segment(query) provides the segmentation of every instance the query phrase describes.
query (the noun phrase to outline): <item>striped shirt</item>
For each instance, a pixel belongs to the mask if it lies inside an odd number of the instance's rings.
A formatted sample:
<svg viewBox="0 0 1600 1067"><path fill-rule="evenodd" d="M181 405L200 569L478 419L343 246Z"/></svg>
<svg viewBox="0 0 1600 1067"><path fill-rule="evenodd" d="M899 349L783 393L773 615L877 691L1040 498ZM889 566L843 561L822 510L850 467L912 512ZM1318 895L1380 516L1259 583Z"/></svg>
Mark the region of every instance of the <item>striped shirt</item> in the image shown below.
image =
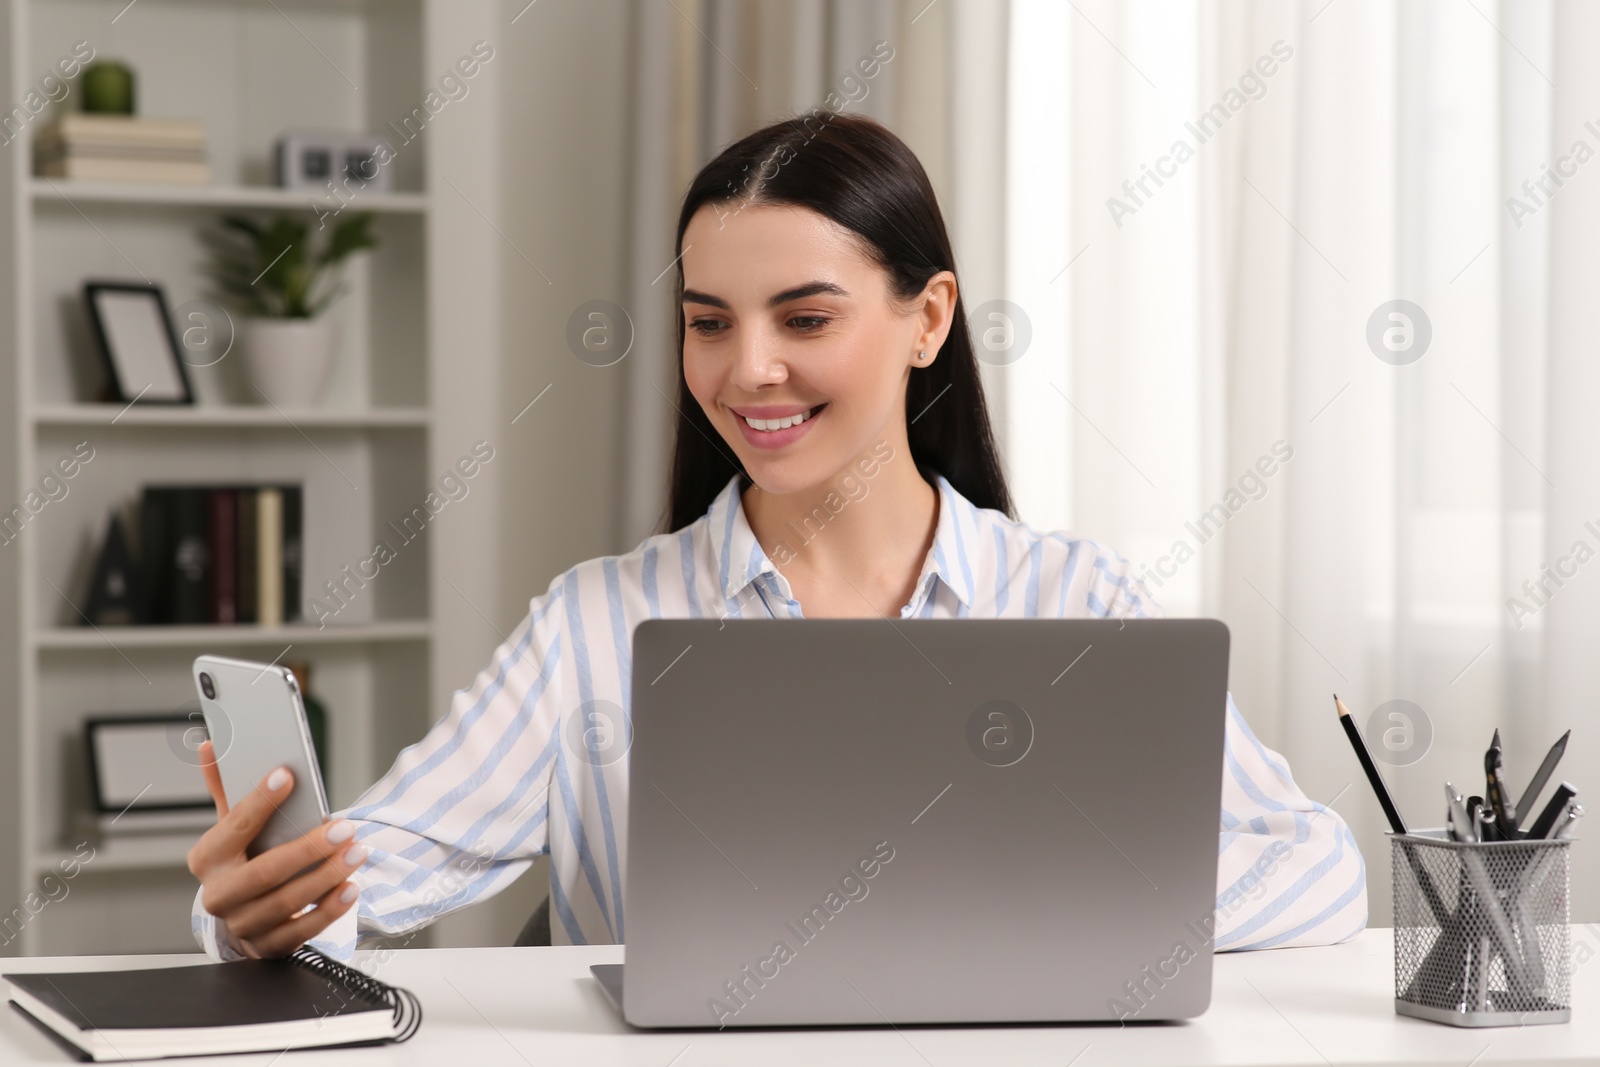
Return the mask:
<svg viewBox="0 0 1600 1067"><path fill-rule="evenodd" d="M801 605L750 529L735 475L701 518L679 531L649 537L631 552L582 562L556 577L470 686L455 693L448 715L399 755L391 769L344 813L372 854L351 879L360 887L359 903L310 943L336 958L349 959L360 938L402 935L502 890L548 851L553 943L621 943L625 938L624 882L628 776L626 757L607 763L574 755L572 717L595 700L630 706L631 632L645 618L801 617ZM1283 758L1256 739L1231 697L1227 698L1215 945L1218 950L1334 943L1356 935L1367 923L1365 866L1352 834L1339 815L1303 795ZM1160 617L1160 609L1131 574L1128 560L1094 541L1059 533L1038 533L994 510L977 508L940 476L936 537L902 617ZM238 958L218 920L204 911L197 892L191 926L199 943L215 959Z"/></svg>

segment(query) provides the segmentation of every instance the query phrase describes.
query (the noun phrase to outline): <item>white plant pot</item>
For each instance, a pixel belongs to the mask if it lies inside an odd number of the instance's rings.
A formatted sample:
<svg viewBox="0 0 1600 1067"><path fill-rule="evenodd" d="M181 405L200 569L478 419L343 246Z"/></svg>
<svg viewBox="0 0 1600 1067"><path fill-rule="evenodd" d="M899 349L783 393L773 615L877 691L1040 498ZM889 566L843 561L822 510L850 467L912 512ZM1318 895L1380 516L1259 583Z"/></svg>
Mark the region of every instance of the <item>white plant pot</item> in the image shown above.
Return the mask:
<svg viewBox="0 0 1600 1067"><path fill-rule="evenodd" d="M265 401L283 407L307 407L319 402L326 384L336 345L336 333L333 321L325 317L312 319L245 318L239 325L239 342L253 398L264 397Z"/></svg>

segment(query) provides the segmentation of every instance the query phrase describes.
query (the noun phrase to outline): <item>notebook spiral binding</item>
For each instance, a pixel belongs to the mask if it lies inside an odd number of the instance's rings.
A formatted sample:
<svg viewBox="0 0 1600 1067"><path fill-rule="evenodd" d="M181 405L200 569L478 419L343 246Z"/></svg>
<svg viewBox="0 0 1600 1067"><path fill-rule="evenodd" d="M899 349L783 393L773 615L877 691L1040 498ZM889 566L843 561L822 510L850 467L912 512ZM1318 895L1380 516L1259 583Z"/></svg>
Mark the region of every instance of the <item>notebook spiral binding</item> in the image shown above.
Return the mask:
<svg viewBox="0 0 1600 1067"><path fill-rule="evenodd" d="M394 1042L407 1041L420 1027L422 1020L422 1008L416 996L409 990L396 986L392 986L330 957L308 945L303 945L288 957L295 964L312 971L340 988L392 1009L395 1031Z"/></svg>

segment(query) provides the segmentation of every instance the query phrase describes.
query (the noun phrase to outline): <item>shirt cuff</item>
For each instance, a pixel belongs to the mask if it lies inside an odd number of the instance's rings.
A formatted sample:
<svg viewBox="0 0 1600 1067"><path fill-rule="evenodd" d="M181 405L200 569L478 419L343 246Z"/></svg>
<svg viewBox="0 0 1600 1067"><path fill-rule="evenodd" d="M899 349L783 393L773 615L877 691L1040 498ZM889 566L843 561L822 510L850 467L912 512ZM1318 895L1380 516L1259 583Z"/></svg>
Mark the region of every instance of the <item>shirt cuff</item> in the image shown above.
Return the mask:
<svg viewBox="0 0 1600 1067"><path fill-rule="evenodd" d="M209 958L218 962L229 962L249 958L243 952L224 921L206 911L202 903L203 886L197 891L192 908L191 930L197 942ZM353 958L357 937L357 917L358 902L335 920L316 937L308 941L308 945L335 959L348 962Z"/></svg>
<svg viewBox="0 0 1600 1067"><path fill-rule="evenodd" d="M308 941L307 945L330 957L347 963L352 960L358 935L358 924L357 913L360 907L359 897L355 903L314 938Z"/></svg>
<svg viewBox="0 0 1600 1067"><path fill-rule="evenodd" d="M191 930L197 942L209 958L218 962L229 962L247 958L239 948L225 922L206 911L202 903L204 887L202 885L197 891L192 908Z"/></svg>

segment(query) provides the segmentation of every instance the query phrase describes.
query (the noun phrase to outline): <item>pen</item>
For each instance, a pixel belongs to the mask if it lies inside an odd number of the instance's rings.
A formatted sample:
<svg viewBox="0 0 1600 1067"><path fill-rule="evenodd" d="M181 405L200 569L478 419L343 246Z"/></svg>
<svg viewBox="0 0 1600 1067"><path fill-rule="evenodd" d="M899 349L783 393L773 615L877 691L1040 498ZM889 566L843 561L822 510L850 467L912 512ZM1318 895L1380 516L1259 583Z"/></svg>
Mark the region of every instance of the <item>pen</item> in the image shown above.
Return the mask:
<svg viewBox="0 0 1600 1067"><path fill-rule="evenodd" d="M1341 700L1334 694L1336 709L1341 723L1393 831L1397 834L1405 834L1408 829L1395 805L1347 708Z"/></svg>
<svg viewBox="0 0 1600 1067"><path fill-rule="evenodd" d="M1449 837L1456 841L1472 841L1472 822L1462 798L1448 780L1444 786L1447 805L1447 828Z"/></svg>
<svg viewBox="0 0 1600 1067"><path fill-rule="evenodd" d="M1529 838L1545 838L1549 837L1557 822L1575 795L1575 789L1570 783L1562 782L1529 830Z"/></svg>
<svg viewBox="0 0 1600 1067"><path fill-rule="evenodd" d="M1531 811L1534 804L1564 753L1571 733L1570 728L1552 746L1517 803L1517 810L1525 814Z"/></svg>
<svg viewBox="0 0 1600 1067"><path fill-rule="evenodd" d="M1553 839L1564 839L1569 838L1575 829L1577 821L1584 813L1583 805L1573 802L1567 809L1565 818L1556 828L1552 835Z"/></svg>
<svg viewBox="0 0 1600 1067"><path fill-rule="evenodd" d="M1461 860L1475 895L1479 918L1488 919L1490 935L1496 943L1508 975L1513 983L1525 983L1528 978L1527 963L1517 942L1513 928L1502 907L1501 901L1484 863L1480 850L1461 850Z"/></svg>
<svg viewBox="0 0 1600 1067"><path fill-rule="evenodd" d="M1483 840L1480 836L1479 818L1483 805L1483 798L1475 795L1467 798L1466 805L1469 818L1469 826L1473 834L1468 840L1477 841Z"/></svg>
<svg viewBox="0 0 1600 1067"><path fill-rule="evenodd" d="M1500 840L1493 812L1487 807L1480 807L1477 812L1476 835L1472 840L1480 842L1487 842Z"/></svg>
<svg viewBox="0 0 1600 1067"><path fill-rule="evenodd" d="M1503 783L1502 749L1498 729L1496 729L1491 745L1485 754L1486 799L1494 816L1495 839L1508 840L1514 838L1517 822L1517 811L1508 798Z"/></svg>

